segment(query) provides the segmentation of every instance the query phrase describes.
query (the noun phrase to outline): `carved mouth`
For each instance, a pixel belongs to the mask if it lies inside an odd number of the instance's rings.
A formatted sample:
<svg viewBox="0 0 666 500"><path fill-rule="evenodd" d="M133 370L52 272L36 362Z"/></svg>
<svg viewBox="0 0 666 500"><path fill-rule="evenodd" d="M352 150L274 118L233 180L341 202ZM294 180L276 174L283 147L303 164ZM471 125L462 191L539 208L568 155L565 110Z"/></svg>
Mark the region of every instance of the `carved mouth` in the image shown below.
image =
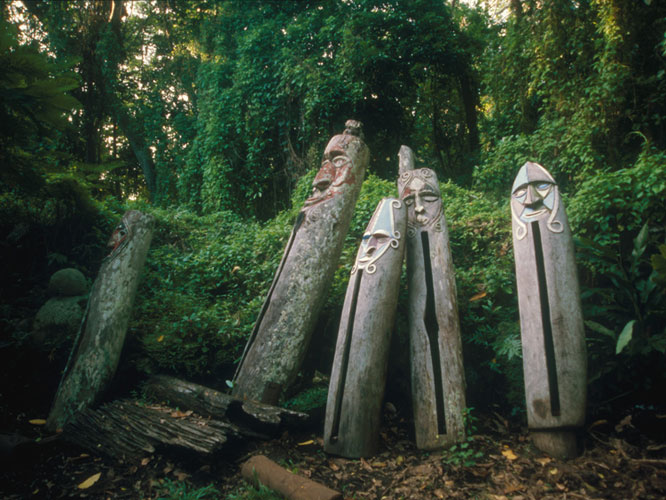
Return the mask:
<svg viewBox="0 0 666 500"><path fill-rule="evenodd" d="M542 215L542 214L547 212L547 209L544 208L539 210L534 210L526 208L523 213L524 218L533 218ZM528 210L533 210L529 213Z"/></svg>
<svg viewBox="0 0 666 500"><path fill-rule="evenodd" d="M426 225L429 222L430 218L426 216L422 215L417 215L416 219L418 223L422 225Z"/></svg>

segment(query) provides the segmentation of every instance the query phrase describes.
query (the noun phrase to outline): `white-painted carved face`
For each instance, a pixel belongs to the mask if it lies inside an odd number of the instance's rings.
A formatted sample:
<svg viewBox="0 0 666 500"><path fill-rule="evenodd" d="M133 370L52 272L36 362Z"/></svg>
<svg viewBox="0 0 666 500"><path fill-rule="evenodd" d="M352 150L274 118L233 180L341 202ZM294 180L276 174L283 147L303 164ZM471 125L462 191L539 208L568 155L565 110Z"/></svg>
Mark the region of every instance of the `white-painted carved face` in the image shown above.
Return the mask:
<svg viewBox="0 0 666 500"><path fill-rule="evenodd" d="M393 211L396 208L400 208L401 204L400 200L385 198L380 202L373 215L363 236L355 264L352 270L352 274L358 269L365 269L366 273L373 274L376 270L376 263L381 256L384 255L389 248L398 248L401 236L400 232L395 229L395 219Z"/></svg>
<svg viewBox="0 0 666 500"><path fill-rule="evenodd" d="M555 219L559 205L559 194L555 180L541 165L528 161L520 170L517 175L512 188L511 207L513 219L517 221L519 227L518 232L519 240L526 234L526 224L548 217L548 228L552 231L557 233L562 231L562 223Z"/></svg>
<svg viewBox="0 0 666 500"><path fill-rule="evenodd" d="M442 205L441 195L436 174L431 169L421 168L421 169L404 172L399 180L400 195L407 207L408 223L411 225L415 223L419 226L424 227L428 227L437 221L441 217Z"/></svg>

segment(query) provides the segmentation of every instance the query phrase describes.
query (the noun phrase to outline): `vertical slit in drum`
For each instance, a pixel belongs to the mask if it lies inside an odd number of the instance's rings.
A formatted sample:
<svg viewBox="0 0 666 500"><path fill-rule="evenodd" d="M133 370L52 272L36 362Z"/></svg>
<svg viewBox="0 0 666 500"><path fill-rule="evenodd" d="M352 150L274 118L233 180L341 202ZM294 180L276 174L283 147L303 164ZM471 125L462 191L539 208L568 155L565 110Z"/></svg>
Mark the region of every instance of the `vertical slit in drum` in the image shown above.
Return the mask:
<svg viewBox="0 0 666 500"><path fill-rule="evenodd" d="M349 317L345 334L343 355L340 366L340 375L338 380L338 384L334 408L333 420L330 437L330 442L335 443L338 439L344 388L348 369L349 356L353 331L359 290L363 271L359 269L355 279L352 298L352 302L350 306Z"/></svg>
<svg viewBox="0 0 666 500"><path fill-rule="evenodd" d="M552 330L549 300L541 236L538 220L530 224L533 231L534 239L533 237L538 283L538 289L541 308L541 317L544 339L544 347L546 359L546 364L550 397L551 414L554 416L560 416L560 407L559 392L553 335Z"/></svg>
<svg viewBox="0 0 666 500"><path fill-rule="evenodd" d="M442 373L440 361L439 336L439 328L436 315L434 291L428 232L422 231L421 236L426 286L427 290L426 302L426 306L424 314L424 321L429 343L435 389L435 393L436 411L438 434L446 434L446 421L443 388Z"/></svg>

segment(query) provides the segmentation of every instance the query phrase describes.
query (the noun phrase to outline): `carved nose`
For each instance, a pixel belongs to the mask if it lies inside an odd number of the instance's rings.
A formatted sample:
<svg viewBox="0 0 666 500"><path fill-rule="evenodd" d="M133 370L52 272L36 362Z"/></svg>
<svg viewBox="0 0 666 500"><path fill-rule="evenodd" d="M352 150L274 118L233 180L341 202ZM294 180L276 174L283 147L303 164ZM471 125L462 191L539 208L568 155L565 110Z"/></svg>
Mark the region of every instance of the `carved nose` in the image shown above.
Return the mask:
<svg viewBox="0 0 666 500"><path fill-rule="evenodd" d="M330 185L331 183L331 179L327 177L319 179L316 179L314 183L314 187L319 190L322 191L326 190Z"/></svg>
<svg viewBox="0 0 666 500"><path fill-rule="evenodd" d="M541 196L538 192L534 186L528 185L527 188L527 192L525 201L525 205L532 206L541 203L543 198Z"/></svg>

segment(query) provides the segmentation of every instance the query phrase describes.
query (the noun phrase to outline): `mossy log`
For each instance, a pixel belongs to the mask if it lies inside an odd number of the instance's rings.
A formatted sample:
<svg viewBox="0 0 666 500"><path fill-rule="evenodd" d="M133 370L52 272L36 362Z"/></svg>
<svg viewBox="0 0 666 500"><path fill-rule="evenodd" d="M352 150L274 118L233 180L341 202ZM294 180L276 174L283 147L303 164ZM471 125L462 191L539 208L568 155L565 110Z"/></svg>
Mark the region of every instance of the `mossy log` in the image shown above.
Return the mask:
<svg viewBox="0 0 666 500"><path fill-rule="evenodd" d="M152 398L186 410L191 410L201 415L220 420L228 420L242 427L246 427L267 434L276 434L288 428L300 427L308 423L310 417L306 414L260 403L243 400L207 387L172 377L161 375L152 377L144 384L144 390L147 395Z"/></svg>
<svg viewBox="0 0 666 500"><path fill-rule="evenodd" d="M242 431L232 424L213 419L201 417L191 412L186 412L159 405L145 405L129 400L121 400L105 404L97 409L82 409L63 428L63 438L92 452L120 459L136 459L156 452L167 453L189 452L209 456L222 452L241 439Z"/></svg>
<svg viewBox="0 0 666 500"><path fill-rule="evenodd" d="M154 218L138 211L127 211L113 233L109 242L113 250L104 260L90 294L87 310L57 391L47 424L48 428L53 431L61 427L78 412L96 403L115 374L124 342L128 324L141 273L153 234Z"/></svg>
<svg viewBox="0 0 666 500"><path fill-rule="evenodd" d="M283 392L296 378L311 339L319 313L327 297L327 292L333 279L361 186L370 152L361 137L361 123L349 119L344 133L333 137L325 149L321 168L313 182L313 192L300 212L271 287L247 344L234 380L233 395L270 404L277 404Z"/></svg>

